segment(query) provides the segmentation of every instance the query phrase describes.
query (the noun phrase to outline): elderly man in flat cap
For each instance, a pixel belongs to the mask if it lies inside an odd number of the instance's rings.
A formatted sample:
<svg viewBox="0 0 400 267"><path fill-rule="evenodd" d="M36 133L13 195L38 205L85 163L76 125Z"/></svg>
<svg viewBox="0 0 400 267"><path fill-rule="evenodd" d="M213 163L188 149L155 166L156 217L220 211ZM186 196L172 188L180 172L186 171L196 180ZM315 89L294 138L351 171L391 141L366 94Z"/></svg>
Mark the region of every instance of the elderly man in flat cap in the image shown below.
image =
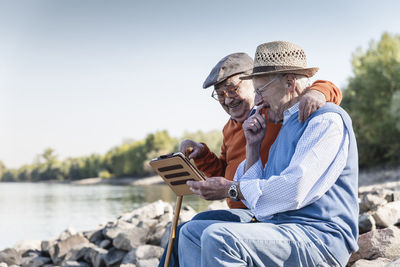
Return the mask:
<svg viewBox="0 0 400 267"><path fill-rule="evenodd" d="M234 175L239 163L245 159L246 153L245 147L246 141L242 126L243 122L256 110L254 103L255 94L253 85L251 80L239 80L243 75L250 74L253 67L253 59L245 53L234 53L221 59L213 69L203 84L203 88L214 86L212 96L230 116L230 117L223 130L224 139L221 148L221 154L219 157L209 150L206 144L196 142L192 140L186 140L181 143L180 149L183 154L190 147L194 148L188 158L193 158L196 165L199 169L209 177L218 176L223 176L229 180L233 180ZM309 115L328 101L340 104L342 96L340 91L333 83L326 81L318 80L311 85L303 96L300 106L299 120L305 120ZM260 156L263 164L267 162L269 149L279 132L281 125L268 122L268 130L262 143ZM213 219L235 221L242 221L246 222L252 220L252 214L248 211L245 213L239 211L238 216L234 210L229 213L222 212L209 214ZM171 258L170 266L178 266L178 245L179 235L177 235L174 244L173 254ZM241 201L237 201L227 198L228 206L233 209L248 209ZM210 219L207 213L201 213L193 218L193 220L201 220ZM166 251L160 261L159 266L164 266ZM203 187L204 195L210 187ZM267 108L262 110L265 116ZM181 226L176 230L179 232Z"/></svg>
<svg viewBox="0 0 400 267"><path fill-rule="evenodd" d="M257 223L231 222L224 220L193 220L185 224L180 231L179 246L179 261L182 266L345 266L351 253L357 250L358 226L358 203L357 198L358 176L358 158L356 142L350 118L346 112L337 105L329 103L319 109L303 122L298 122L299 99L309 85L309 79L319 69L306 67L306 56L302 48L292 43L279 41L262 44L257 49L252 74L240 77L244 82L252 78L256 92L255 104L259 106L255 114L244 121L243 126L246 142L246 160L239 165L233 182L223 177L212 177L204 182L187 182L194 192L207 199L221 199L221 195L243 202L249 210L235 210L236 214L252 212ZM268 152L261 147L269 125L260 111L263 107L268 109L268 119L275 123L281 123L282 127L277 138L269 151L269 159L264 168L260 155ZM204 187L209 186L212 180L213 189L204 194ZM209 211L207 216L212 217Z"/></svg>

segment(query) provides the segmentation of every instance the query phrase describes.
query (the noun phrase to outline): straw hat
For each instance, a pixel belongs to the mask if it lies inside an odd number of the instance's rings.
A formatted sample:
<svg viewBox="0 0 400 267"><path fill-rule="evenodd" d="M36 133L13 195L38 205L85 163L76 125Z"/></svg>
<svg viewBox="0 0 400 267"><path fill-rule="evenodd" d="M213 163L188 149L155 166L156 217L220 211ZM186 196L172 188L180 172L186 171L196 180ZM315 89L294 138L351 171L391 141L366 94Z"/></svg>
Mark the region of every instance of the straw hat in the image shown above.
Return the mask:
<svg viewBox="0 0 400 267"><path fill-rule="evenodd" d="M306 55L303 49L295 44L283 41L276 41L262 44L257 47L254 60L253 70L251 74L240 77L243 80L250 79L256 76L278 73L288 73L304 75L311 78L319 69L315 67L307 68Z"/></svg>

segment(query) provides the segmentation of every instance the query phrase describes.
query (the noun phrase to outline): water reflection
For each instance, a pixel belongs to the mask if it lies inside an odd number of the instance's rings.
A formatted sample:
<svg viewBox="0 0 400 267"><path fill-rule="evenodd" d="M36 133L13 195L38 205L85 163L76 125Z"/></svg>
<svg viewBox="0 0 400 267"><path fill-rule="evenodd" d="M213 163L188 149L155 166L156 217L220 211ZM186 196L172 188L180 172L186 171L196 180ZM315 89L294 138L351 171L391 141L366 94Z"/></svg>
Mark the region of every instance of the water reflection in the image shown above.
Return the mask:
<svg viewBox="0 0 400 267"><path fill-rule="evenodd" d="M99 224L114 220L121 214L155 201L159 199L169 202L175 202L176 198L175 194L165 185L139 186L132 187L126 186L111 186L105 185L91 186L59 184L0 183L0 237L0 249L12 246L19 240L28 239L39 239L43 240L57 237L65 229L70 226L79 231L92 229ZM183 205L189 205L198 211L204 210L210 203L195 196L184 196Z"/></svg>

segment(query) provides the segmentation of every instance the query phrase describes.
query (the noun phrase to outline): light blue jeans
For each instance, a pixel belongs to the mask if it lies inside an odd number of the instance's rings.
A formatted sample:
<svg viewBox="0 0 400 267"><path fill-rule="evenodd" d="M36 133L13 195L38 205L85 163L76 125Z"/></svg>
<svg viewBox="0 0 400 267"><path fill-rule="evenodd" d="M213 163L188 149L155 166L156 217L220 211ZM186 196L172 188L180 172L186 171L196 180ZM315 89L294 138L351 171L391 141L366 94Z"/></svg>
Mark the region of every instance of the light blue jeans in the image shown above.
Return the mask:
<svg viewBox="0 0 400 267"><path fill-rule="evenodd" d="M248 223L226 222L211 220L199 220L187 222L180 230L179 247L179 265L185 267L202 266L206 267L225 266L322 266L341 266L331 254L323 243L314 235L300 225L294 224L285 224L277 225L269 223Z"/></svg>
<svg viewBox="0 0 400 267"><path fill-rule="evenodd" d="M196 215L192 219L192 221L201 220L215 220L219 221L240 222L249 222L252 218L252 214L249 210L245 209L232 209L228 210L218 210L208 211L202 212ZM174 242L169 266L178 267L179 265L178 253L179 235L180 230L185 223L178 225L176 232L176 236ZM167 249L168 245L167 245L161 258L158 267L164 267Z"/></svg>

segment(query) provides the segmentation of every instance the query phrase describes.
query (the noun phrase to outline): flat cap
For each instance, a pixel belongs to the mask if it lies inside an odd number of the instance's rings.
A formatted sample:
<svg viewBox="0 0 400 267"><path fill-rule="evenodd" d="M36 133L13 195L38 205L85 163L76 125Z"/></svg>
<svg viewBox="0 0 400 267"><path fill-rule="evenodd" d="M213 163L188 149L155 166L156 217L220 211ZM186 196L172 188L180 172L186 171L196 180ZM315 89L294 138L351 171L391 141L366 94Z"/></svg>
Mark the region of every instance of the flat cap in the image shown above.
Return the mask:
<svg viewBox="0 0 400 267"><path fill-rule="evenodd" d="M253 60L250 56L245 53L235 53L227 56L220 60L208 76L203 84L204 90L210 86L215 85L219 83L236 74L243 73L252 70L253 66Z"/></svg>

